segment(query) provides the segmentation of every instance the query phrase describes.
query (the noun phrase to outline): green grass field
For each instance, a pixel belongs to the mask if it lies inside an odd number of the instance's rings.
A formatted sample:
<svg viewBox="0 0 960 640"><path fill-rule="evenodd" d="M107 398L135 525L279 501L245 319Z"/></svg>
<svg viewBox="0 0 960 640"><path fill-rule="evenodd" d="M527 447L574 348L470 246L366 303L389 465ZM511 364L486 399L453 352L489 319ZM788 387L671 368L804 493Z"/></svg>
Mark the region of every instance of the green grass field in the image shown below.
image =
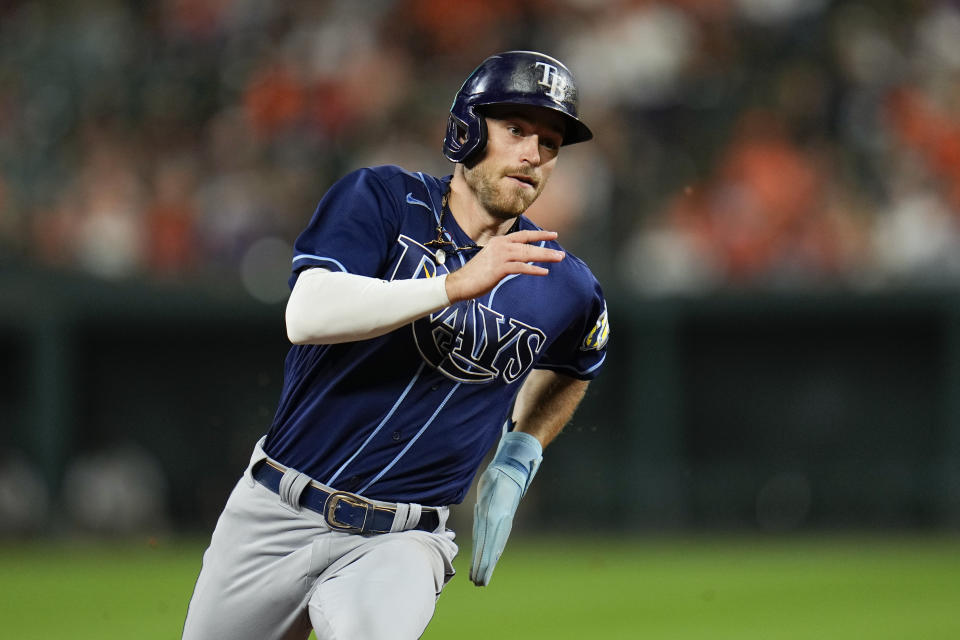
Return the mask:
<svg viewBox="0 0 960 640"><path fill-rule="evenodd" d="M570 638L704 640L857 640L955 640L960 637L960 536L917 537L842 536L785 539L769 538L698 537L676 540L641 538L635 540L513 539L488 588L478 589L467 580L469 540L465 540L457 565L459 573L443 594L425 639L513 638L562 640ZM0 624L5 638L94 640L178 638L186 605L199 565L202 543L172 540L158 543L0 543Z"/></svg>

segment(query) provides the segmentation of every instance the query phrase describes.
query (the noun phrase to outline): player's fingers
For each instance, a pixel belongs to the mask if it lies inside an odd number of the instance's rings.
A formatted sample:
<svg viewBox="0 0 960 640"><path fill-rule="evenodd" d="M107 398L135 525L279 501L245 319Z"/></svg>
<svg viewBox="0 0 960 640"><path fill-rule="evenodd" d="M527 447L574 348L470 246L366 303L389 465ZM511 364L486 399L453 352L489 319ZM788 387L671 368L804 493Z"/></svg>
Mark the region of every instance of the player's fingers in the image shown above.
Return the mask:
<svg viewBox="0 0 960 640"><path fill-rule="evenodd" d="M522 244L513 246L519 259L525 262L559 262L563 260L566 254L563 251L527 244Z"/></svg>
<svg viewBox="0 0 960 640"><path fill-rule="evenodd" d="M557 232L542 230L523 230L507 234L503 237L511 242L528 243L546 241L556 239L558 235Z"/></svg>
<svg viewBox="0 0 960 640"><path fill-rule="evenodd" d="M536 265L518 261L509 263L506 266L505 271L507 275L514 274L534 275L539 276L544 276L549 274L549 270L545 268Z"/></svg>
<svg viewBox="0 0 960 640"><path fill-rule="evenodd" d="M558 262L564 259L565 252L549 248L531 244L519 243L511 243L504 245L499 245L491 252L491 256L496 255L502 259L526 262Z"/></svg>
<svg viewBox="0 0 960 640"><path fill-rule="evenodd" d="M479 577L481 575L482 551L484 539L481 537L480 539L474 541L474 545L473 556L471 564L469 577L474 583L478 583Z"/></svg>
<svg viewBox="0 0 960 640"><path fill-rule="evenodd" d="M478 586L484 586L489 582L489 578L492 571L493 565L496 561L492 555L496 552L491 546L491 542L488 538L479 548L471 569L470 579Z"/></svg>
<svg viewBox="0 0 960 640"><path fill-rule="evenodd" d="M485 547L481 564L478 570L479 585L485 586L490 583L494 570L505 548L506 542L512 528L512 517L506 517L497 520L493 525L494 531L489 543Z"/></svg>

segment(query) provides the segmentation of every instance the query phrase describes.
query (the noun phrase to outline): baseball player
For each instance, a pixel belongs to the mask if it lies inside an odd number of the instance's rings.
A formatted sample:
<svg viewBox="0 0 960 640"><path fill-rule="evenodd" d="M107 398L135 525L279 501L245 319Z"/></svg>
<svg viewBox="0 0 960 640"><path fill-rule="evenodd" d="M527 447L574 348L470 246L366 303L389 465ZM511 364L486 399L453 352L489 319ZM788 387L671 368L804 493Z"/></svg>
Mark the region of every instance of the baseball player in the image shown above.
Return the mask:
<svg viewBox="0 0 960 640"><path fill-rule="evenodd" d="M591 132L578 116L574 79L564 64L539 52L511 51L487 58L467 79L454 99L442 151L455 165L453 175L440 178L391 166L360 169L331 186L295 244L286 325L291 343L280 402L271 428L257 445L214 530L188 610L183 635L184 640L305 639L313 627L319 640L412 639L423 634L444 584L453 576L454 534L446 526L450 505L462 502L486 453L496 444L496 455L479 480L470 579L486 586L507 541L515 511L536 473L545 447L569 419L604 361L609 330L604 296L590 269L556 243L556 233L541 229L522 215L547 184L562 146L591 139Z"/></svg>

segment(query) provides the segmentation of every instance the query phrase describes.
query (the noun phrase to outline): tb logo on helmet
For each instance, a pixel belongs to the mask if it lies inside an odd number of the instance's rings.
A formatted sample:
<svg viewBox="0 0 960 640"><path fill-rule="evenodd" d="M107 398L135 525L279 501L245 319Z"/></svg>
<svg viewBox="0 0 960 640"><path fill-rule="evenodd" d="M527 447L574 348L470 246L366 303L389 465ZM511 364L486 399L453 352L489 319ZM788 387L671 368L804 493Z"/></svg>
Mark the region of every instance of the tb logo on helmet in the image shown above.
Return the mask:
<svg viewBox="0 0 960 640"><path fill-rule="evenodd" d="M559 73L559 69L555 66L544 62L536 62L535 67L543 67L543 75L537 84L551 88L546 93L555 100L560 101L565 98L566 82L565 78Z"/></svg>

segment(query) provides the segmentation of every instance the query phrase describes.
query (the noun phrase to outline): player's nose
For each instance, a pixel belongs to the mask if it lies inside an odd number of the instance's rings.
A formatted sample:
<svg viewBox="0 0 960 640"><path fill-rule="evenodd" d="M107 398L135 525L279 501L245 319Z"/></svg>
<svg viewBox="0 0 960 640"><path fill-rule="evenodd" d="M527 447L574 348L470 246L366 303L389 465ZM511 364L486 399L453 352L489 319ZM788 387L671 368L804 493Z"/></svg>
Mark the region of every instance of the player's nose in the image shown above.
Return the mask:
<svg viewBox="0 0 960 640"><path fill-rule="evenodd" d="M541 162L540 145L540 140L539 136L535 134L531 134L523 137L520 147L521 161L538 167Z"/></svg>

